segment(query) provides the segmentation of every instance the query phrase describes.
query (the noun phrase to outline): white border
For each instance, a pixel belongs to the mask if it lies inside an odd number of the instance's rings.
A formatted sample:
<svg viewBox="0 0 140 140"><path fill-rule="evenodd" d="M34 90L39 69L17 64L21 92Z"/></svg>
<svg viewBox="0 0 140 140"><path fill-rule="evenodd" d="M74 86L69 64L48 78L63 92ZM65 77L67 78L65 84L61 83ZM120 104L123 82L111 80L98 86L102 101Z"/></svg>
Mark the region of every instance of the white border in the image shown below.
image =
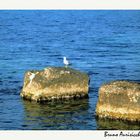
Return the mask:
<svg viewBox="0 0 140 140"><path fill-rule="evenodd" d="M36 140L72 140L97 140L95 139L102 140L138 140L140 139L140 135L139 137L122 136L118 136L104 137L104 135L105 131L63 131L65 130L57 131L41 131L37 130L39 131L1 131L0 134L0 138L3 140ZM123 131L123 133L136 133L134 134L140 133L140 131ZM118 134L122 131L107 131L111 134Z"/></svg>
<svg viewBox="0 0 140 140"><path fill-rule="evenodd" d="M0 9L140 9L140 0L0 0Z"/></svg>
<svg viewBox="0 0 140 140"><path fill-rule="evenodd" d="M82 9L88 9L92 10L97 9L114 9L112 10L119 9L140 9L140 0L0 0L0 9L6 9L10 10L15 9L43 9L47 10L54 9L77 9L75 10ZM128 140L132 139L136 140L140 139L140 137L104 137L105 130L103 131L98 131L92 130L94 131L0 131L0 138L3 140L25 140L27 139L32 140L30 139L37 140L39 139L44 140L48 139L65 140L69 140L73 139L80 140L92 140L96 139L107 140ZM108 132L114 133L118 133L121 131L110 131ZM138 131L129 131L132 132L140 132ZM127 131L122 131L125 132L129 132Z"/></svg>

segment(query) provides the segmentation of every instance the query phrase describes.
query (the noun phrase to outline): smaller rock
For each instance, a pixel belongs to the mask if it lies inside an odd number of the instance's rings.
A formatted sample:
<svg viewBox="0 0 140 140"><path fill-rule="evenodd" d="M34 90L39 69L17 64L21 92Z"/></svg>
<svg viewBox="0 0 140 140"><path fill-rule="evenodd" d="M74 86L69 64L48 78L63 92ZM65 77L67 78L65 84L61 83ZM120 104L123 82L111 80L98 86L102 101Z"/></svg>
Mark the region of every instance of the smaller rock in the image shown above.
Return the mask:
<svg viewBox="0 0 140 140"><path fill-rule="evenodd" d="M121 119L123 120L134 121L140 121L140 84L138 83L126 81L114 81L109 83L108 83L101 86L99 90L99 97L96 108L96 115L101 118Z"/></svg>

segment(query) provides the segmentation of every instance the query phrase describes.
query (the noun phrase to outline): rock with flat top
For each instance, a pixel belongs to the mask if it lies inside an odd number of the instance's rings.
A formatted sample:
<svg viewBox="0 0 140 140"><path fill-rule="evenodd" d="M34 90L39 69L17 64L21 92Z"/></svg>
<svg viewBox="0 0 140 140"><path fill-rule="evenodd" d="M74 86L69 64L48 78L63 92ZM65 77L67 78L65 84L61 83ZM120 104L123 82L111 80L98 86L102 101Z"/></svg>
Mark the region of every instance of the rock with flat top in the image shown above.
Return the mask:
<svg viewBox="0 0 140 140"><path fill-rule="evenodd" d="M60 99L80 98L87 97L88 95L89 85L89 78L87 74L71 68L59 67L48 67L43 70L39 71L29 71L25 73L24 82L23 88L20 95L25 99L29 100L40 101L38 102L45 101L50 101Z"/></svg>
<svg viewBox="0 0 140 140"><path fill-rule="evenodd" d="M108 83L101 86L99 90L99 97L96 108L96 115L101 118L121 119L123 120L134 121L140 121L140 84L135 82L123 81L114 81L109 83Z"/></svg>

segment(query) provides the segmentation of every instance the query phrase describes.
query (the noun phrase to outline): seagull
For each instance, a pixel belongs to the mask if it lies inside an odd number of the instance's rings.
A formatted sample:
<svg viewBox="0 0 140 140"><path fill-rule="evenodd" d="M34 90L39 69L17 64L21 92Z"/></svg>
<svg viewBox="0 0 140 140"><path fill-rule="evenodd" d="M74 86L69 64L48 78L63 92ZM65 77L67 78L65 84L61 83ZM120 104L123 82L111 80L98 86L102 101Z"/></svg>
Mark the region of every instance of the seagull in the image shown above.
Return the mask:
<svg viewBox="0 0 140 140"><path fill-rule="evenodd" d="M29 78L30 80L29 87L30 85L31 84L33 79L34 79L36 74L32 73L31 74Z"/></svg>
<svg viewBox="0 0 140 140"><path fill-rule="evenodd" d="M69 64L69 62L66 57L63 57L63 62L65 65L66 68Z"/></svg>

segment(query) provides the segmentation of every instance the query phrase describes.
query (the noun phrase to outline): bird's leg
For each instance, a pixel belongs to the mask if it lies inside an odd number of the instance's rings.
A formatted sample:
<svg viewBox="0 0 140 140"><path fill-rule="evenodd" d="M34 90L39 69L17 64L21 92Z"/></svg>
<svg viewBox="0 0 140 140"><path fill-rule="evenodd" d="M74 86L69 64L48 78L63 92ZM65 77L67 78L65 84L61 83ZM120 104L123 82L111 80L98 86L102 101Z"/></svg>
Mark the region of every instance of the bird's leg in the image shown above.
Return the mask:
<svg viewBox="0 0 140 140"><path fill-rule="evenodd" d="M31 84L31 80L28 85L29 87Z"/></svg>

